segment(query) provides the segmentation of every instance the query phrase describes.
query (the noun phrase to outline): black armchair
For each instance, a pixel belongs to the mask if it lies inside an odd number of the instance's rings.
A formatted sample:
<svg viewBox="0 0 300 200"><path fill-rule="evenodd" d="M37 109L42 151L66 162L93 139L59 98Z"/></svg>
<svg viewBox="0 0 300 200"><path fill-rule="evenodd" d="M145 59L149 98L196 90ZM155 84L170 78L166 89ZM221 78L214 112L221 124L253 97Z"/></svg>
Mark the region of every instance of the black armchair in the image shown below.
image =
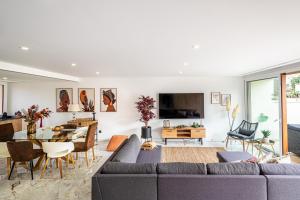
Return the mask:
<svg viewBox="0 0 300 200"><path fill-rule="evenodd" d="M258 123L251 123L244 120L243 120L241 124L234 130L227 133L226 143L226 147L227 149L229 139L240 140L242 141L243 145L243 151L245 151L245 140L254 140L255 134L257 130L258 126Z"/></svg>

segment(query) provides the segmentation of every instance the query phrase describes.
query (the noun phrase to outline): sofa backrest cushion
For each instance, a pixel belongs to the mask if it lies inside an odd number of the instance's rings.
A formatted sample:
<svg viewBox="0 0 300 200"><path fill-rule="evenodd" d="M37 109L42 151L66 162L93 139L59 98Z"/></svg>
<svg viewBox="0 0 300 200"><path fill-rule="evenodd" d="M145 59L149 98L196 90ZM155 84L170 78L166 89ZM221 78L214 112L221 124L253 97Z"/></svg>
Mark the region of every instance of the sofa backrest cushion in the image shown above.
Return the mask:
<svg viewBox="0 0 300 200"><path fill-rule="evenodd" d="M208 173L207 172L206 167L204 163L188 163L180 162L176 162L174 163L158 163L157 168L157 173L160 174L200 174L204 175Z"/></svg>
<svg viewBox="0 0 300 200"><path fill-rule="evenodd" d="M261 171L262 176L263 175L300 175L300 164L259 164L259 167Z"/></svg>
<svg viewBox="0 0 300 200"><path fill-rule="evenodd" d="M119 162L132 163L136 163L137 158L140 151L141 145L141 143L137 135L136 134L132 134L134 135L131 135L127 142L116 154L112 160L114 162Z"/></svg>
<svg viewBox="0 0 300 200"><path fill-rule="evenodd" d="M208 174L217 175L259 175L260 173L260 171L258 165L254 163L210 163L212 164L207 164L207 172Z"/></svg>
<svg viewBox="0 0 300 200"><path fill-rule="evenodd" d="M102 174L156 174L156 164L150 163L131 163L113 162L107 162L104 166L102 172Z"/></svg>

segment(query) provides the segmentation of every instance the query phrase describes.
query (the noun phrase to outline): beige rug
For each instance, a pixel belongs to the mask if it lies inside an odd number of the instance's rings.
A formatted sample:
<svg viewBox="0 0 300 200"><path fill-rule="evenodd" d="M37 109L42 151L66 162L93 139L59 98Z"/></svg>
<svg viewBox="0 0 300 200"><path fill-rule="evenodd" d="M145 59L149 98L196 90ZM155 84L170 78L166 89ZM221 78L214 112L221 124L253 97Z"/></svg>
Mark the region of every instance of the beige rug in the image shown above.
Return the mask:
<svg viewBox="0 0 300 200"><path fill-rule="evenodd" d="M162 150L162 162L181 162L202 163L217 163L218 161L216 154L217 152L221 151L225 151L224 148L220 147L163 147Z"/></svg>

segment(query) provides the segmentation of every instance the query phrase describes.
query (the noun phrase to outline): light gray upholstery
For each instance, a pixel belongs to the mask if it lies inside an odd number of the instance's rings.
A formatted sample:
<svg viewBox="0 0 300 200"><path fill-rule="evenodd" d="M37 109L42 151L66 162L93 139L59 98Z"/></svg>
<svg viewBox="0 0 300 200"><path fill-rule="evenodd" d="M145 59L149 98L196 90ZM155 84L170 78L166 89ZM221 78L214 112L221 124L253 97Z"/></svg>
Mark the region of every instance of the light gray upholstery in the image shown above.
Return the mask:
<svg viewBox="0 0 300 200"><path fill-rule="evenodd" d="M109 162L107 163L106 163L102 171L103 174L156 174L156 164L152 163L129 163L113 162Z"/></svg>
<svg viewBox="0 0 300 200"><path fill-rule="evenodd" d="M217 176L205 175L168 175L164 174L162 175L158 175L158 200L267 200L266 178L262 176L223 176L215 175Z"/></svg>
<svg viewBox="0 0 300 200"><path fill-rule="evenodd" d="M253 156L247 152L231 151L225 151L221 152L217 152L217 156L219 160L219 162L230 162L245 161L249 159L253 158Z"/></svg>
<svg viewBox="0 0 300 200"><path fill-rule="evenodd" d="M134 135L131 135L127 142L116 154L112 160L114 162L121 162L132 163L136 163L137 158L140 151L141 145L141 143L137 135L133 134Z"/></svg>
<svg viewBox="0 0 300 200"><path fill-rule="evenodd" d="M139 174L102 174L97 176L97 181L100 187L101 193L100 192L101 197L100 200L157 200L157 174L149 174L145 175ZM93 200L97 200L94 197Z"/></svg>
<svg viewBox="0 0 300 200"><path fill-rule="evenodd" d="M206 167L206 165L202 163L188 163L180 162L176 162L174 163L159 163L157 166L157 173L160 174L203 174L203 175L207 174Z"/></svg>
<svg viewBox="0 0 300 200"><path fill-rule="evenodd" d="M267 185L268 191L268 200L300 200L300 176L291 176L271 175L266 175L267 179L268 187Z"/></svg>
<svg viewBox="0 0 300 200"><path fill-rule="evenodd" d="M211 164L207 164L207 172L208 174L217 175L259 175L260 173L260 171L258 165L254 163L209 163Z"/></svg>
<svg viewBox="0 0 300 200"><path fill-rule="evenodd" d="M262 174L265 175L300 175L300 164L260 164L259 166Z"/></svg>

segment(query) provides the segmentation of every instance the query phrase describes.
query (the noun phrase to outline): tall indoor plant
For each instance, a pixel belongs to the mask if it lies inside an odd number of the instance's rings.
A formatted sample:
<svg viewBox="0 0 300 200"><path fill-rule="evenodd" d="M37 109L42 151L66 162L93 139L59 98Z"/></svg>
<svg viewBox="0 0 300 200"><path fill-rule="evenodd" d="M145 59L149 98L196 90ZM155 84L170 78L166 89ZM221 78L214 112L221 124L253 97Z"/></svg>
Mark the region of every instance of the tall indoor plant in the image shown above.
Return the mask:
<svg viewBox="0 0 300 200"><path fill-rule="evenodd" d="M151 97L142 95L142 96L139 97L137 102L135 102L136 106L137 109L140 114L140 121L144 123L144 125L141 129L142 134L142 138L146 139L152 137L151 134L151 128L149 125L149 121L155 118L156 116L154 112L152 111L154 108L154 104L156 101Z"/></svg>

